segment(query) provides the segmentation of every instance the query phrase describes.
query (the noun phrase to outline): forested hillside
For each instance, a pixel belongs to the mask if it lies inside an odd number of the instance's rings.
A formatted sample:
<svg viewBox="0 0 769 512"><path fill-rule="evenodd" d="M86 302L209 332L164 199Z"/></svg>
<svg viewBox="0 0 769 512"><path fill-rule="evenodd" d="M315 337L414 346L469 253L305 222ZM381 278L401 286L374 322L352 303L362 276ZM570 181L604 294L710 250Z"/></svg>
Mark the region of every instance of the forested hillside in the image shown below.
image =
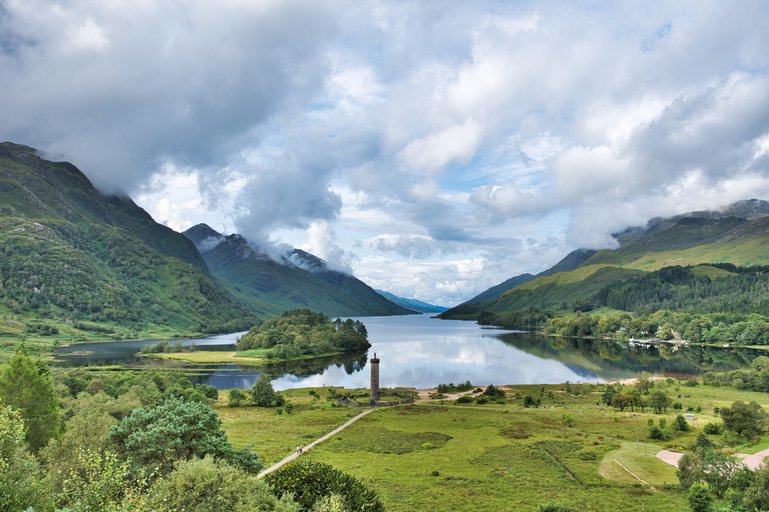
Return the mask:
<svg viewBox="0 0 769 512"><path fill-rule="evenodd" d="M75 339L93 335L119 337L232 330L247 327L256 319L214 282L194 245L182 235L158 224L126 196L103 196L76 167L68 163L56 163L40 158L32 148L3 142L0 149L0 334L17 336L28 334L54 334Z"/></svg>
<svg viewBox="0 0 769 512"><path fill-rule="evenodd" d="M357 352L364 351L370 347L366 326L359 321L350 319L342 320L338 318L333 321L322 313L316 313L306 309L298 309L284 313L252 328L238 340L236 349L240 352L263 349L260 355L270 358L289 358L304 355L316 355L337 352Z"/></svg>
<svg viewBox="0 0 769 512"><path fill-rule="evenodd" d="M762 333L769 313L767 265L769 261L769 203L757 200L737 202L718 212L694 212L667 219L652 219L645 227L631 228L615 236L621 244L619 249L596 251L574 268L545 273L517 285L490 301L465 303L444 313L442 317L476 319L483 323L509 325L546 325L551 332L579 336L597 336L614 335L622 327L621 336L647 336L659 334L665 337L680 335L696 341L730 341L759 344L769 343L769 336ZM573 312L592 314L574 317ZM621 312L631 313L631 317L622 317Z"/></svg>
<svg viewBox="0 0 769 512"><path fill-rule="evenodd" d="M412 312L384 298L363 282L351 275L329 269L324 261L306 252L295 249L286 255L270 256L238 234L224 236L203 223L186 230L184 234L196 244L212 273L219 279L220 283L240 301L255 311L265 315L273 315L297 308L308 308L331 315L362 316L408 314Z"/></svg>

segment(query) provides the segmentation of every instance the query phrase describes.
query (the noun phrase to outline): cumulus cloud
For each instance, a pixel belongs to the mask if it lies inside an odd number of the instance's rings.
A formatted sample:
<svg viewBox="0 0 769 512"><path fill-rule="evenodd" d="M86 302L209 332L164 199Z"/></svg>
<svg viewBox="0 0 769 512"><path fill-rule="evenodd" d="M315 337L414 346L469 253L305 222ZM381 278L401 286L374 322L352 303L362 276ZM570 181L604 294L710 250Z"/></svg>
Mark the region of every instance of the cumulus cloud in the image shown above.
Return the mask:
<svg viewBox="0 0 769 512"><path fill-rule="evenodd" d="M3 136L76 161L102 189L134 191L168 160L199 167L226 164L233 152L249 143L249 131L278 110L304 103L323 79L326 63L318 57L335 30L334 4L311 2L227 2L215 4L203 1L180 4L172 1L144 2L103 2L88 0L56 4L41 0L4 2L2 18L3 43L0 47L0 86L3 90L1 127Z"/></svg>
<svg viewBox="0 0 769 512"><path fill-rule="evenodd" d="M769 34L764 27L769 11L766 2L707 1L704 5L661 5L651 10L640 4L565 2L311 2L304 0L217 3L77 0L55 4L41 0L10 0L0 4L0 136L75 162L104 190L138 191L141 205L178 230L202 220L222 231L238 230L252 240L280 242L306 247L386 290L444 303L465 298L516 273L541 270L574 247L610 247L611 233L654 216L715 207L750 196L769 197ZM471 271L459 271L460 262L470 262Z"/></svg>

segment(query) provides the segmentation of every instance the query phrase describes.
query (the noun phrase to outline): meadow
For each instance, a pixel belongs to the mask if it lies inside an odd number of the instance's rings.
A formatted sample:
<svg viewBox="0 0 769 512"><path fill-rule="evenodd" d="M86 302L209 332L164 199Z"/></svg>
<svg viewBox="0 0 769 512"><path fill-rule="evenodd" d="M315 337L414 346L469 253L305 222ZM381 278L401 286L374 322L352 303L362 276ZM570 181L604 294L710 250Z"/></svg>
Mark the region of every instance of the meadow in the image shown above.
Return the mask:
<svg viewBox="0 0 769 512"><path fill-rule="evenodd" d="M682 450L693 440L705 423L717 420L712 408L730 405L735 400L755 400L769 408L769 398L766 394L740 391L727 387L685 386L682 382L670 380L656 383L672 397L678 394L683 410L700 408L690 432L679 433L667 441L649 441L646 421L664 418L671 423L678 411L660 415L637 411L620 412L601 403L602 385L534 385L506 387L507 403L478 405L431 399L414 405L381 408L303 456L330 464L359 478L379 492L388 511L457 511L496 510L537 511L541 504L560 504L582 511L679 511L688 509L673 468L654 457L662 448ZM253 447L268 465L291 453L297 445L306 443L339 425L361 410L335 406L330 387L285 391L286 402L294 404L291 414L253 407L226 407L226 391L216 406L232 444ZM540 408L522 406L526 394L541 401Z"/></svg>

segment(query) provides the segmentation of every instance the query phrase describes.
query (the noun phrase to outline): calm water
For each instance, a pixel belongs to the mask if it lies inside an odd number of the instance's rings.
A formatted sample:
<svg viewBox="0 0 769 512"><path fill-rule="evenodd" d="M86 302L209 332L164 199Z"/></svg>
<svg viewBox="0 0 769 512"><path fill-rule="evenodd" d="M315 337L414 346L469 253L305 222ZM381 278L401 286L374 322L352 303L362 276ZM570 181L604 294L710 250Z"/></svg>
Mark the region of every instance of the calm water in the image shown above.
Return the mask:
<svg viewBox="0 0 769 512"><path fill-rule="evenodd" d="M628 348L612 343L552 338L524 332L484 327L471 322L432 319L427 315L358 318L367 326L371 347L366 354L274 365L259 369L234 365L191 365L179 362L141 359L135 353L151 341L92 343L60 348L55 352L61 365L72 366L120 364L128 367L155 366L194 371L193 380L224 388L250 388L264 370L269 373L276 389L329 385L352 387L369 387L368 360L375 352L380 359L380 380L383 387L403 386L421 388L434 387L441 383L470 381L474 384L529 384L570 382L593 382L632 377L643 371L671 375L691 375L714 369L729 370L748 364L757 353L747 350L725 350L688 347L675 351L666 346L658 348ZM195 344L204 350L230 350L241 332L207 338L184 341L183 345Z"/></svg>

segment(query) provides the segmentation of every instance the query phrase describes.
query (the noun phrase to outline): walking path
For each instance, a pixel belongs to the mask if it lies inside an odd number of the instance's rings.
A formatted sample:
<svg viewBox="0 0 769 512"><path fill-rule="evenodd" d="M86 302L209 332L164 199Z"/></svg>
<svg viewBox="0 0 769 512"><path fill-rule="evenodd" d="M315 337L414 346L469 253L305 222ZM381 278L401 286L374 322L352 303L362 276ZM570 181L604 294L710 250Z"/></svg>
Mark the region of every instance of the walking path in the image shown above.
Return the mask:
<svg viewBox="0 0 769 512"><path fill-rule="evenodd" d="M318 444L332 437L365 416L377 410L377 408L372 408L363 412L352 418L342 425L309 444L304 447L302 453L307 452ZM259 473L256 478L260 479L298 458L301 454L295 451L294 453Z"/></svg>
<svg viewBox="0 0 769 512"><path fill-rule="evenodd" d="M766 449L753 454L736 453L735 456L742 459L742 463L752 470L756 470L760 468L763 463L765 458L769 456L769 449ZM674 466L678 466L680 460L683 455L682 453L665 450L657 452L656 457L666 463Z"/></svg>
<svg viewBox="0 0 769 512"><path fill-rule="evenodd" d="M377 410L385 408L385 407L368 409L347 421L347 422L304 447L302 453L305 453L320 443L332 437L365 416ZM256 478L260 479L294 460L299 457L301 453L295 452L282 460L259 473ZM428 390L422 390L418 391L418 399L413 403L421 403L430 402L430 393L437 392L437 388ZM461 396L474 393L472 389L467 391L446 395L443 400L454 400ZM480 386L480 388L485 390L487 386ZM508 389L504 387L500 389Z"/></svg>

